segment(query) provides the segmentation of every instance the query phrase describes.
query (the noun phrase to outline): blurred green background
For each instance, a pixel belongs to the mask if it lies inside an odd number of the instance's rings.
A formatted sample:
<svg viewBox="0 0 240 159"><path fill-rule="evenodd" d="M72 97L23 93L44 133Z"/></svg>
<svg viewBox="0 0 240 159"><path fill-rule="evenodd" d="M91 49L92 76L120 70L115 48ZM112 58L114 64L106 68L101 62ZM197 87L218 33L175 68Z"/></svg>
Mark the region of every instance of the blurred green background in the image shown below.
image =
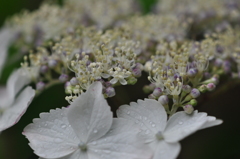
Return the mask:
<svg viewBox="0 0 240 159"><path fill-rule="evenodd" d="M181 141L182 149L178 159L240 159L240 114L239 116L240 108L240 85L230 81L226 82L228 83L219 84L217 89L212 93L203 94L199 100L199 106L196 108L200 111L206 112L210 115L215 116L218 118L223 119L224 123L220 126L215 127L200 131ZM58 107L66 106L68 104L64 99L64 92L63 85L58 85L51 88L39 96L35 98L27 111L18 124L0 134L0 159L37 159L38 157L34 155L28 144L28 142L22 134L23 129L27 124L31 123L33 118L37 118L41 112L49 112L49 110ZM144 75L135 86L117 87L117 96L108 100L109 104L117 107L123 104L127 104L131 101L135 101L139 98L143 98L148 96L142 93L142 89L143 83L147 83L147 78L143 79L148 75ZM14 14L19 12L23 9L33 10L38 8L42 0L0 0L0 27L6 18ZM149 12L151 8L156 0L139 0L145 13ZM122 100L123 97L119 97L118 95L124 93L126 99ZM9 68L10 71L13 68ZM136 92L141 92L137 94Z"/></svg>

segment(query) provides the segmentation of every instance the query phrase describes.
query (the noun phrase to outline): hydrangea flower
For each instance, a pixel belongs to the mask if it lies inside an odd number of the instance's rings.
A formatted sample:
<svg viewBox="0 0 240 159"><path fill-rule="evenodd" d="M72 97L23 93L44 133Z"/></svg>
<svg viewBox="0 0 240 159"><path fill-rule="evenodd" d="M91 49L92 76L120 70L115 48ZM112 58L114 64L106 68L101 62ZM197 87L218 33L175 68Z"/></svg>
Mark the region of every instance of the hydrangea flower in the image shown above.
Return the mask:
<svg viewBox="0 0 240 159"><path fill-rule="evenodd" d="M139 142L134 132L137 129L132 129L134 124L134 123L127 124L129 120L119 119L112 119L112 113L108 105L102 94L102 86L100 82L94 82L86 92L77 97L71 105L67 108L52 110L48 113L40 113L40 119L34 119L32 124L29 124L24 130L23 134L29 139L31 147L37 155L43 158L70 159L100 159L98 158L109 159L115 158L124 159L122 158L131 159L144 159L151 158L152 152L145 144Z"/></svg>
<svg viewBox="0 0 240 159"><path fill-rule="evenodd" d="M176 113L167 120L167 114L163 106L155 100L150 99L146 99L143 101L138 99L138 103L131 102L129 107L129 105L125 105L121 106L117 112L118 117L130 120L135 122L135 125L139 125L140 130L137 135L146 143L150 145L154 151L154 155L153 159L172 159L176 158L181 148L179 141L198 130L209 127L221 124L223 122L220 120L216 120L216 117L209 116L205 113L199 113L196 111L189 115L182 111Z"/></svg>
<svg viewBox="0 0 240 159"><path fill-rule="evenodd" d="M1 100L0 109L0 132L12 126L18 122L23 114L24 114L27 108L31 102L35 94L35 91L29 86L25 88L23 87L30 82L29 78L26 77L21 74L21 70L19 69L11 74L7 82L7 84L6 88L0 88L0 102Z"/></svg>

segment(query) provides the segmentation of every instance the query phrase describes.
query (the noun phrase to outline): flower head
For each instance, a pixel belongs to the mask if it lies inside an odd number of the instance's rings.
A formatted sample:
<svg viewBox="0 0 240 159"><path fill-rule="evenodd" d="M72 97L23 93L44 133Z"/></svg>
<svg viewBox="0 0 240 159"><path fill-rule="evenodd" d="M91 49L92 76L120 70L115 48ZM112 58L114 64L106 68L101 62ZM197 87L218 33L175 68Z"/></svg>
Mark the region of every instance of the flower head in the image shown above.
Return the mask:
<svg viewBox="0 0 240 159"><path fill-rule="evenodd" d="M85 158L103 158L105 159L120 158L141 159L150 158L152 152L147 149L146 145L141 144L134 136L134 131L128 131L133 127L134 123L126 124L128 122L123 119L112 119L112 113L108 105L102 94L102 86L100 82L94 82L86 92L81 94L78 98L76 98L69 108L65 108L53 110L48 113L44 113L40 114L40 119L34 119L32 124L28 125L24 130L23 134L29 139L31 147L38 156L46 158L64 158L64 157L76 159Z"/></svg>
<svg viewBox="0 0 240 159"><path fill-rule="evenodd" d="M196 111L189 115L182 111L177 113L172 116L167 121L167 115L165 111L164 107L155 100L150 99L146 99L143 101L138 99L138 103L130 103L130 106L124 105L120 107L117 113L118 117L130 120L135 122L135 124L139 126L140 131L138 133L140 139L144 140L144 142L149 144L155 152L153 159L172 159L176 158L180 150L180 146L179 141L198 130L209 127L221 124L223 122L220 120L216 120L216 117L209 116L205 113L199 113Z"/></svg>

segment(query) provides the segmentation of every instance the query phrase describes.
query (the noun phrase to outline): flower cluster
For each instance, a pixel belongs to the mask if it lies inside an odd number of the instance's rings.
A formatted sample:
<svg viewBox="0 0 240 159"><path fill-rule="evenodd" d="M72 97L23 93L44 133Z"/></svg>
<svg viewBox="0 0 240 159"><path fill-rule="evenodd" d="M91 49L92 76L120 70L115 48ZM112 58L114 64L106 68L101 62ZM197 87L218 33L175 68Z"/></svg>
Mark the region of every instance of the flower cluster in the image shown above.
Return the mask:
<svg viewBox="0 0 240 159"><path fill-rule="evenodd" d="M239 24L240 14L238 1L216 0L161 0L150 14L144 15L140 13L139 4L134 0L69 0L64 2L62 6L54 3L44 2L38 10L31 12L25 11L8 19L0 31L0 55L0 73L4 69L4 64L10 61L7 53L10 47L16 48L17 52L12 55L20 68L12 72L7 81L6 86L0 89L0 132L4 131L18 122L27 109L34 97L46 91L50 87L56 84L61 84L65 90L65 99L70 105L52 110L48 113L43 113L24 129L23 133L30 142L30 146L41 159L72 159L95 158L110 159L114 158L139 159L173 159L177 157L181 148L179 141L199 130L221 124L222 121L197 110L199 98L203 93L213 91L218 84L221 77L240 79L240 35ZM126 85L137 90L136 87L143 90L145 97L129 104L120 105L119 101L126 98L128 92L123 91ZM109 106L107 100L116 100L117 106ZM138 97L139 92L133 94Z"/></svg>

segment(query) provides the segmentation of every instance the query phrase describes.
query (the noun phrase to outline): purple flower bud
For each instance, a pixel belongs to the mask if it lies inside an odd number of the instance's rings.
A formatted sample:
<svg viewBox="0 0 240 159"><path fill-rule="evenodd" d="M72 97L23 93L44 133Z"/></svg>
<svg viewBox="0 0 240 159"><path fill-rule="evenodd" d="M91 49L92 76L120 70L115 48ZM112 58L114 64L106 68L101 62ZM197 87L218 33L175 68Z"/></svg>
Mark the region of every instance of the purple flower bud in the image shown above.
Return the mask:
<svg viewBox="0 0 240 159"><path fill-rule="evenodd" d="M63 74L59 76L59 80L62 82L66 82L68 79L68 75L64 74Z"/></svg>
<svg viewBox="0 0 240 159"><path fill-rule="evenodd" d="M48 71L48 66L44 65L40 67L40 72L44 74L45 73Z"/></svg>
<svg viewBox="0 0 240 159"><path fill-rule="evenodd" d="M116 92L115 94L115 89L112 87L108 87L107 89L106 87L105 94L108 96L106 97L111 97L115 96Z"/></svg>
<svg viewBox="0 0 240 159"><path fill-rule="evenodd" d="M183 85L182 87L182 91L186 93L189 93L191 90L191 86L187 85Z"/></svg>
<svg viewBox="0 0 240 159"><path fill-rule="evenodd" d="M40 91L44 89L45 85L45 83L43 82L38 82L36 85L36 90L40 90Z"/></svg>
<svg viewBox="0 0 240 159"><path fill-rule="evenodd" d="M211 78L212 75L208 72L204 72L204 77L207 79Z"/></svg>
<svg viewBox="0 0 240 159"><path fill-rule="evenodd" d="M76 77L73 77L70 81L71 85L74 86L78 84L78 81Z"/></svg>
<svg viewBox="0 0 240 159"><path fill-rule="evenodd" d="M192 105L185 105L184 107L183 105L184 112L187 114L193 114L191 113L195 110L194 109Z"/></svg>
<svg viewBox="0 0 240 159"><path fill-rule="evenodd" d="M210 91L211 91L215 89L216 85L213 83L208 83L210 84L206 84L208 85L206 86L209 92Z"/></svg>
<svg viewBox="0 0 240 159"><path fill-rule="evenodd" d="M163 93L161 88L157 87L158 88L155 88L152 94L156 97L160 97L158 96L162 95L162 93Z"/></svg>
<svg viewBox="0 0 240 159"><path fill-rule="evenodd" d="M158 101L163 105L167 105L169 101L167 96L165 95L163 95L159 97Z"/></svg>
<svg viewBox="0 0 240 159"><path fill-rule="evenodd" d="M199 71L195 68L192 68L187 71L187 75L190 77L194 77L198 72Z"/></svg>
<svg viewBox="0 0 240 159"><path fill-rule="evenodd" d="M223 60L221 59L216 59L214 63L215 66L217 67L221 67L223 63Z"/></svg>
<svg viewBox="0 0 240 159"><path fill-rule="evenodd" d="M107 87L112 87L112 84L108 81L103 84Z"/></svg>
<svg viewBox="0 0 240 159"><path fill-rule="evenodd" d="M212 83L214 83L216 86L219 82L219 81L218 77L212 77L211 79Z"/></svg>
<svg viewBox="0 0 240 159"><path fill-rule="evenodd" d="M132 69L132 74L136 77L140 77L142 74L142 72L140 68L136 68Z"/></svg>
<svg viewBox="0 0 240 159"><path fill-rule="evenodd" d="M56 67L58 62L56 61L58 60L51 59L48 61L48 65L51 69L52 68Z"/></svg>
<svg viewBox="0 0 240 159"><path fill-rule="evenodd" d="M71 84L70 82L66 82L64 86L64 88L66 88L72 85Z"/></svg>
<svg viewBox="0 0 240 159"><path fill-rule="evenodd" d="M194 88L191 90L190 96L191 94L192 98L196 98L200 96L200 93L198 89Z"/></svg>
<svg viewBox="0 0 240 159"><path fill-rule="evenodd" d="M155 98L157 97L152 94L151 94L147 97L150 99L157 99Z"/></svg>

